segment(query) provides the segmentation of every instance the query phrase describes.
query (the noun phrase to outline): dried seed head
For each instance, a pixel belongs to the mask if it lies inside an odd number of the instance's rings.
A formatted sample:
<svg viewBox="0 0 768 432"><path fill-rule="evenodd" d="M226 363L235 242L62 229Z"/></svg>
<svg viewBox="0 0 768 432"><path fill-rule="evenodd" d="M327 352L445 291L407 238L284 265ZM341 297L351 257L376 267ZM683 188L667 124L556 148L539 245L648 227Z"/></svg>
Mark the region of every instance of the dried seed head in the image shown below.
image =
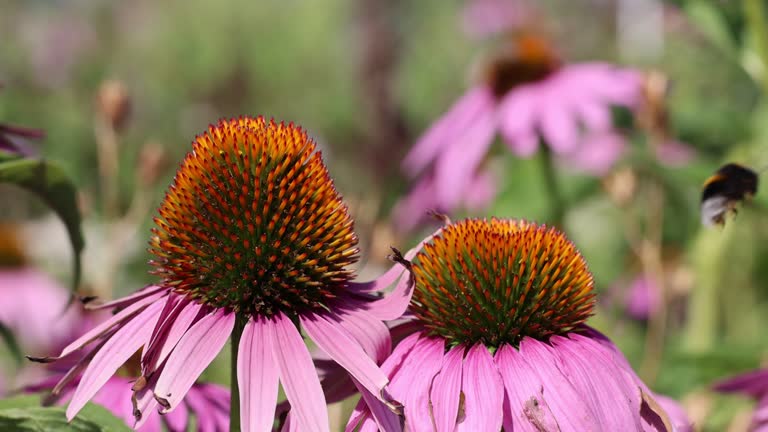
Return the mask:
<svg viewBox="0 0 768 432"><path fill-rule="evenodd" d="M525 335L542 340L554 334L561 334L584 322L592 313L594 305L593 279L582 256L565 236L555 229L523 221L494 219L490 220L466 220L447 226L420 251L412 263L416 282L412 307L416 315L430 331L456 343L482 343L494 348L504 343L517 344Z"/></svg>
<svg viewBox="0 0 768 432"><path fill-rule="evenodd" d="M242 117L237 119L223 120L197 137L190 152L180 166L155 219L150 252L156 256L154 273L162 277L164 284L205 304L232 309L245 314L271 315L279 311L323 307L345 287L352 274L346 267L357 260L357 237L353 230L353 222L333 183L314 143L303 130L291 124L278 124L261 118Z"/></svg>

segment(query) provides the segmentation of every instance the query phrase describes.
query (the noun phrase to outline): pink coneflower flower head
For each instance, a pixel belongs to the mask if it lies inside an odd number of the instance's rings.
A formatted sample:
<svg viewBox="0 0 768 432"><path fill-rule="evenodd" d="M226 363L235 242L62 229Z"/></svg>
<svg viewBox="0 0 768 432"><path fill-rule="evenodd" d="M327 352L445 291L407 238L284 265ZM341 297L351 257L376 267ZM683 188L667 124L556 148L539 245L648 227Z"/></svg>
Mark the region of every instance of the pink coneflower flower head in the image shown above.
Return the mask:
<svg viewBox="0 0 768 432"><path fill-rule="evenodd" d="M412 261L415 284L411 307L419 329L399 343L381 367L390 374L389 392L403 403L406 429L417 431L444 431L637 430L674 430L671 421L610 341L583 323L593 312L595 300L592 276L585 261L570 241L555 229L523 221L493 219L489 220L465 220L446 226L425 244ZM358 409L352 423L366 421L364 409Z"/></svg>
<svg viewBox="0 0 768 432"><path fill-rule="evenodd" d="M355 284L348 266L357 260L357 239L347 207L337 192L314 142L298 127L251 117L223 120L197 137L181 165L158 211L149 250L157 257L151 263L162 282L102 306L118 308L117 314L61 351L62 358L92 340L97 345L76 367L85 370L66 412L71 419L129 357L141 348L141 376L134 386L135 413L140 424L145 412L158 407L163 414L175 411L197 378L219 352L232 333L237 356L235 377L239 386L241 430L248 431L271 430L280 381L291 407L291 420L301 431L323 431L329 428L324 396L309 353L297 325L327 354L348 371L358 385L380 399L388 379L370 357L389 351L390 338L381 319L393 319L403 313L409 298L401 293L411 287L400 283L394 297L375 299L367 293L377 288L375 283Z"/></svg>
<svg viewBox="0 0 768 432"><path fill-rule="evenodd" d="M49 352L57 341L73 330L76 324L76 315L66 309L69 298L68 290L52 278L31 266L27 260L17 234L18 226L7 224L0 224L0 298L0 324L14 335L20 347L25 350Z"/></svg>
<svg viewBox="0 0 768 432"><path fill-rule="evenodd" d="M512 44L487 62L481 75L481 80L454 104L447 113L433 124L416 143L403 161L404 172L419 182L430 182L441 208L452 210L458 207L469 194L468 187L487 155L497 133L515 155L528 158L537 151L541 139L557 155L567 159L579 156L584 149L589 150L590 156L584 168L595 165L594 174L600 175L618 158L623 147L614 140L603 140L589 146L590 139L608 137L612 131L611 106L633 107L639 96L640 73L601 62L564 64L547 41L535 34L519 33L512 37Z"/></svg>
<svg viewBox="0 0 768 432"><path fill-rule="evenodd" d="M753 415L749 431L754 432L761 432L768 431L768 369L760 369L748 372L720 381L713 386L714 390L721 393L731 393L740 394L754 399L757 403Z"/></svg>

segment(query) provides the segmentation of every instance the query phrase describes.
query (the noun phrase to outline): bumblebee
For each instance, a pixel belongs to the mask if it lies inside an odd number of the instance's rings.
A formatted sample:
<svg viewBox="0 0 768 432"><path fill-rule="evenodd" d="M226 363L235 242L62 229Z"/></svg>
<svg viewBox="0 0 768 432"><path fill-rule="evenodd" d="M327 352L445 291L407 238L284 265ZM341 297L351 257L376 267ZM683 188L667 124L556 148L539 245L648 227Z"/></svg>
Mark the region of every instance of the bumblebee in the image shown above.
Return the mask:
<svg viewBox="0 0 768 432"><path fill-rule="evenodd" d="M758 181L758 174L751 169L735 163L729 163L724 165L713 175L706 179L703 186L701 201L701 219L704 226L724 225L726 215L731 212L736 213L736 204L749 199L757 193Z"/></svg>

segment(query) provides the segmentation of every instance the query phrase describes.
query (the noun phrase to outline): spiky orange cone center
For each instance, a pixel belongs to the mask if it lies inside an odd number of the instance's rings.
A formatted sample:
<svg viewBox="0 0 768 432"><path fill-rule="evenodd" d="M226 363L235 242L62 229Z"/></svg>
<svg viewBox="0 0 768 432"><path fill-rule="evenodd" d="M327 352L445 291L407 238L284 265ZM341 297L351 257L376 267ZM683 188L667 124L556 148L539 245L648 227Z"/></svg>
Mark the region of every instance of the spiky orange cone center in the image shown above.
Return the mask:
<svg viewBox="0 0 768 432"><path fill-rule="evenodd" d="M553 334L562 334L582 323L592 314L594 303L593 279L584 260L575 247L564 235L555 229L523 221L493 219L489 220L466 220L447 226L418 253L413 262L416 285L413 298L412 308L418 318L430 331L455 343L473 343L481 342L490 347L497 347L505 342L515 345L526 335L543 341Z"/></svg>
<svg viewBox="0 0 768 432"><path fill-rule="evenodd" d="M244 313L270 315L282 311L321 307L338 295L352 275L347 266L357 260L357 237L353 230L353 222L333 183L314 143L303 130L291 124L278 124L261 118L242 117L237 119L223 120L196 138L191 152L187 154L161 204L149 250L156 258L152 263L164 284L203 303Z"/></svg>

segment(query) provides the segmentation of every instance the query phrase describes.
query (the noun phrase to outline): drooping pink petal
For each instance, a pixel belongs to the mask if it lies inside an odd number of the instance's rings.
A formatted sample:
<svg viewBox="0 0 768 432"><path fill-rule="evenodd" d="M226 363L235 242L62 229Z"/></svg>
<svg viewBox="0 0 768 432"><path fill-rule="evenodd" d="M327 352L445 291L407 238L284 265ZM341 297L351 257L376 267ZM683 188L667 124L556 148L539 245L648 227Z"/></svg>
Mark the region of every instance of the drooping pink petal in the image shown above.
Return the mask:
<svg viewBox="0 0 768 432"><path fill-rule="evenodd" d="M155 396L162 407L162 412L167 412L172 410L179 404L195 381L221 350L232 331L235 321L235 314L222 309L218 309L203 317L186 332L169 356L154 388Z"/></svg>
<svg viewBox="0 0 768 432"><path fill-rule="evenodd" d="M163 291L163 292L168 290L166 287L153 285L149 285L127 296L106 302L101 302L97 300L89 302L84 307L89 310L100 310L121 308L152 295Z"/></svg>
<svg viewBox="0 0 768 432"><path fill-rule="evenodd" d="M580 120L583 126L584 132L588 134L603 133L610 130L612 125L610 106L600 101L584 98L574 101L573 107L576 114Z"/></svg>
<svg viewBox="0 0 768 432"><path fill-rule="evenodd" d="M513 153L521 157L529 157L534 154L538 147L538 137L535 130L536 122L537 87L523 86L505 95L499 107L499 128L505 142Z"/></svg>
<svg viewBox="0 0 768 432"><path fill-rule="evenodd" d="M450 110L428 129L425 133L416 143L403 161L403 169L411 178L419 173L434 160L438 154L446 148L455 144L457 137L469 124L477 111L487 99L488 90L484 87L478 87L468 91L454 104Z"/></svg>
<svg viewBox="0 0 768 432"><path fill-rule="evenodd" d="M126 323L109 338L94 356L84 373L66 412L68 420L72 419L118 369L123 364L148 340L158 318L158 314L163 306L163 302L155 302Z"/></svg>
<svg viewBox="0 0 768 432"><path fill-rule="evenodd" d="M96 326L65 347L57 358L63 357L83 347L103 335L115 326L131 318L164 295L164 293L155 293L132 304L119 312L109 319ZM162 302L156 303L162 306Z"/></svg>
<svg viewBox="0 0 768 432"><path fill-rule="evenodd" d="M475 177L471 181L466 195L463 199L465 207L470 210L480 210L488 207L493 200L497 193L496 182L493 175L487 171L481 171L476 173Z"/></svg>
<svg viewBox="0 0 768 432"><path fill-rule="evenodd" d="M181 338L200 315L202 305L193 301L186 301L182 298L173 308L166 317L160 317L165 320L158 325L153 333L152 338L142 354L142 372L145 376L151 374L167 357L172 351Z"/></svg>
<svg viewBox="0 0 768 432"><path fill-rule="evenodd" d="M463 362L465 347L460 345L453 348L445 355L440 372L434 379L430 393L430 397L436 432L453 432L456 428L462 384L462 374Z"/></svg>
<svg viewBox="0 0 768 432"><path fill-rule="evenodd" d="M585 404L590 407L596 420L600 422L602 430L639 430L641 426L640 412L641 398L639 389L623 369L616 365L598 344L588 340L576 341L565 337L555 336L549 340L554 347L553 352L561 359L557 364L569 379Z"/></svg>
<svg viewBox="0 0 768 432"><path fill-rule="evenodd" d="M446 149L436 161L435 170L435 178L437 197L440 203L445 207L451 209L457 207L466 190L467 186L475 175L479 166L492 143L496 128L496 120L495 103L489 91L485 100L467 128L461 135L460 142Z"/></svg>
<svg viewBox="0 0 768 432"><path fill-rule="evenodd" d="M171 412L166 413L161 416L169 431L187 431L188 427L189 419L192 414L185 404L180 404L176 409ZM201 414L206 415L205 409Z"/></svg>
<svg viewBox="0 0 768 432"><path fill-rule="evenodd" d="M405 358L401 366L393 376L388 389L392 396L404 405L407 428L414 431L431 430L432 424L429 402L430 388L433 378L440 370L443 361L444 343L443 339L438 338L418 337L413 347ZM399 345L393 354L397 353Z"/></svg>
<svg viewBox="0 0 768 432"><path fill-rule="evenodd" d="M557 419L549 406L545 397L545 392L542 383L534 369L515 348L505 344L499 348L494 357L498 369L502 377L505 390L504 420L503 425L505 431L538 432L545 430L559 430Z"/></svg>
<svg viewBox="0 0 768 432"><path fill-rule="evenodd" d="M552 411L562 429L571 430L600 430L600 424L590 406L586 404L567 377L557 366L557 358L547 344L526 336L520 343L519 353L531 365L539 380L543 389L547 404Z"/></svg>
<svg viewBox="0 0 768 432"><path fill-rule="evenodd" d="M202 392L191 390L185 397L185 402L189 407L192 412L196 413L196 417L197 421L196 430L200 432L217 432L222 430L221 426L221 422L218 417L216 410L212 410L207 400ZM183 407L184 403L178 406ZM228 421L226 424L228 428Z"/></svg>
<svg viewBox="0 0 768 432"><path fill-rule="evenodd" d="M378 397L382 397L381 393L384 387L389 381L387 377L347 331L337 321L331 322L335 317L327 318L320 314L308 312L300 315L301 324L307 334L319 347L344 368L369 391Z"/></svg>
<svg viewBox="0 0 768 432"><path fill-rule="evenodd" d="M596 62L588 62L570 65L561 69L558 77L569 86L579 88L596 100L601 100L605 103L632 108L639 102L641 84L642 80L640 73L635 70L617 67L608 63Z"/></svg>
<svg viewBox="0 0 768 432"><path fill-rule="evenodd" d="M138 429L153 418L157 417L156 412L159 405L152 390L157 381L159 374L155 374L154 376L150 377L145 385L141 388L135 389L132 399L134 423L134 429Z"/></svg>
<svg viewBox="0 0 768 432"><path fill-rule="evenodd" d="M337 311L335 315L339 322L350 334L354 339L377 364L383 362L390 353L392 345L389 328L382 322L374 317L363 309L342 308Z"/></svg>
<svg viewBox="0 0 768 432"><path fill-rule="evenodd" d="M278 392L279 371L273 355L274 347L272 346L273 338L268 334L269 326L265 318L257 317L249 320L246 324L238 346L237 377L240 394L240 405L241 427L243 431L269 431L273 423Z"/></svg>
<svg viewBox="0 0 768 432"><path fill-rule="evenodd" d="M414 280L411 274L406 272L396 285L394 290L381 299L369 302L365 306L367 312L376 319L383 321L390 321L400 318L405 312L409 304L413 294Z"/></svg>
<svg viewBox="0 0 768 432"><path fill-rule="evenodd" d="M280 376L284 390L292 408L289 414L300 431L329 431L329 423L325 399L309 353L298 331L290 318L279 312L267 321L267 331L272 336L273 355L280 371Z"/></svg>
<svg viewBox="0 0 768 432"><path fill-rule="evenodd" d="M364 293L371 293L383 290L389 287L394 283L402 276L406 269L401 263L395 263L388 271L374 280L367 282L353 282L349 284L350 289L355 292Z"/></svg>
<svg viewBox="0 0 768 432"><path fill-rule="evenodd" d="M457 432L465 432L485 430L492 431L500 430L502 426L503 414L504 387L493 358L488 350L481 342L469 349L463 365L462 375L462 392L465 396L464 405L465 417L457 426Z"/></svg>
<svg viewBox="0 0 768 432"><path fill-rule="evenodd" d="M345 432L352 432L356 431L358 427L363 421L368 420L372 421L371 414L364 399L361 398L356 405L345 427Z"/></svg>
<svg viewBox="0 0 768 432"><path fill-rule="evenodd" d="M399 416L394 413L390 408L381 402L380 398L372 394L357 381L353 379L354 384L361 395L361 400L365 402L369 415L363 418L361 430L368 429L375 425L374 431L381 430L391 432L401 432L403 429L402 422Z"/></svg>

